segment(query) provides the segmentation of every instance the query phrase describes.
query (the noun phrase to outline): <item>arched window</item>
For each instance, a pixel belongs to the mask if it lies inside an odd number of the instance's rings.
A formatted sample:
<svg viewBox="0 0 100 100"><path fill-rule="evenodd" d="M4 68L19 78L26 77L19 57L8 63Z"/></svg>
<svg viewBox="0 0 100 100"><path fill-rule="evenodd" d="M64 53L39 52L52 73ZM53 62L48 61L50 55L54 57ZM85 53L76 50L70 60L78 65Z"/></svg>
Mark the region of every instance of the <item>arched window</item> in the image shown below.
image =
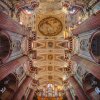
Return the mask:
<svg viewBox="0 0 100 100"><path fill-rule="evenodd" d="M98 63L100 63L100 31L95 32L91 37L90 40L90 53L93 59Z"/></svg>
<svg viewBox="0 0 100 100"><path fill-rule="evenodd" d="M9 55L11 50L10 49L10 40L8 36L7 35L6 36L4 32L0 32L0 63L2 63L7 59Z"/></svg>

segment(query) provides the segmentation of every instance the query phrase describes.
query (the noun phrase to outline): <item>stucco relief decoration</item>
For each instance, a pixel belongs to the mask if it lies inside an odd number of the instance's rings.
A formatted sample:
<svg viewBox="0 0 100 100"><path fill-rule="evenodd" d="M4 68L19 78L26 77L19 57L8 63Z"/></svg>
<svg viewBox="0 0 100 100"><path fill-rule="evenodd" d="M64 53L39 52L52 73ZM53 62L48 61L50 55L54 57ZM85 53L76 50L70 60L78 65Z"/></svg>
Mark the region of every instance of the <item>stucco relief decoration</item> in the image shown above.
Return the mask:
<svg viewBox="0 0 100 100"><path fill-rule="evenodd" d="M18 79L23 76L24 72L24 71L23 67L20 67L15 70L15 75L16 75Z"/></svg>
<svg viewBox="0 0 100 100"><path fill-rule="evenodd" d="M31 73L37 74L38 72L38 71L37 67L33 67L35 66L31 67L30 68L29 70L30 72Z"/></svg>
<svg viewBox="0 0 100 100"><path fill-rule="evenodd" d="M72 70L71 65L72 67L72 62L70 60L68 63L68 66L64 68L64 73L68 75L71 75L73 73Z"/></svg>
<svg viewBox="0 0 100 100"><path fill-rule="evenodd" d="M21 47L21 42L18 40L14 41L13 40L12 47L13 51L15 52L20 51Z"/></svg>
<svg viewBox="0 0 100 100"><path fill-rule="evenodd" d="M34 10L39 6L39 2L36 0L29 0L25 1L23 0L21 1L16 4L16 7L19 13L20 11L24 12L26 14L31 15Z"/></svg>
<svg viewBox="0 0 100 100"><path fill-rule="evenodd" d="M88 40L86 39L82 40L81 39L80 45L80 49L84 51L88 51Z"/></svg>
<svg viewBox="0 0 100 100"><path fill-rule="evenodd" d="M58 19L54 17L50 16L50 17L45 18L40 21L38 27L38 28L40 32L41 33L46 36L55 36L59 34L61 32L63 28L62 22Z"/></svg>
<svg viewBox="0 0 100 100"><path fill-rule="evenodd" d="M48 47L51 48L52 48L54 44L52 43L54 42L49 41L48 43Z"/></svg>
<svg viewBox="0 0 100 100"><path fill-rule="evenodd" d="M48 60L53 60L53 55L51 54L48 55Z"/></svg>
<svg viewBox="0 0 100 100"><path fill-rule="evenodd" d="M48 71L52 71L53 69L53 67L52 66L48 66Z"/></svg>

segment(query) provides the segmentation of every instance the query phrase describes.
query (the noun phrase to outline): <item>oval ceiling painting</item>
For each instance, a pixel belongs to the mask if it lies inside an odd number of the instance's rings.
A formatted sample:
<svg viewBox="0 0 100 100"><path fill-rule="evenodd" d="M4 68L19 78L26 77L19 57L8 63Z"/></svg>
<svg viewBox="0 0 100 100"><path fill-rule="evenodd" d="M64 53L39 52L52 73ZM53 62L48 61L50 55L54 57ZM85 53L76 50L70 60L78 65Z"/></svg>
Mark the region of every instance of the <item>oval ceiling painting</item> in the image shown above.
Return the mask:
<svg viewBox="0 0 100 100"><path fill-rule="evenodd" d="M56 36L57 35L62 31L63 27L63 26L60 20L54 17L49 17L42 19L39 24L38 27L39 30L43 35L48 36Z"/></svg>

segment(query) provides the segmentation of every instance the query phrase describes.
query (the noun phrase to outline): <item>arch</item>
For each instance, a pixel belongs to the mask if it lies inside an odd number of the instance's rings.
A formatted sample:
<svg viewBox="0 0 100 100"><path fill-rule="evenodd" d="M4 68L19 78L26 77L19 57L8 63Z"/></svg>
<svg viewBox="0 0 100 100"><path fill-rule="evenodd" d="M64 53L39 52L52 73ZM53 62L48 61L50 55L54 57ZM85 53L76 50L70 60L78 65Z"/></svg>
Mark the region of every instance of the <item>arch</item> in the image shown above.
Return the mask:
<svg viewBox="0 0 100 100"><path fill-rule="evenodd" d="M83 78L82 83L83 81L83 88L86 93L89 97L89 98L94 100L99 100L100 99L99 97L99 93L96 92L96 88L100 89L100 80L99 80L94 76L90 73L89 73ZM98 99L98 98L99 98L99 99Z"/></svg>
<svg viewBox="0 0 100 100"><path fill-rule="evenodd" d="M11 99L18 88L18 81L15 75L13 74L9 74L7 77L0 81L0 99L3 100L11 100Z"/></svg>
<svg viewBox="0 0 100 100"><path fill-rule="evenodd" d="M63 100L68 100L67 96L65 95L67 94L63 94Z"/></svg>
<svg viewBox="0 0 100 100"><path fill-rule="evenodd" d="M6 62L9 57L11 53L11 42L10 37L7 32L2 30L1 32L0 30L0 62L1 64Z"/></svg>
<svg viewBox="0 0 100 100"><path fill-rule="evenodd" d="M91 55L95 62L99 63L100 65L100 30L99 30L94 33L93 34L90 38L90 42L89 51Z"/></svg>
<svg viewBox="0 0 100 100"><path fill-rule="evenodd" d="M24 96L22 96L21 100L26 100L25 94Z"/></svg>

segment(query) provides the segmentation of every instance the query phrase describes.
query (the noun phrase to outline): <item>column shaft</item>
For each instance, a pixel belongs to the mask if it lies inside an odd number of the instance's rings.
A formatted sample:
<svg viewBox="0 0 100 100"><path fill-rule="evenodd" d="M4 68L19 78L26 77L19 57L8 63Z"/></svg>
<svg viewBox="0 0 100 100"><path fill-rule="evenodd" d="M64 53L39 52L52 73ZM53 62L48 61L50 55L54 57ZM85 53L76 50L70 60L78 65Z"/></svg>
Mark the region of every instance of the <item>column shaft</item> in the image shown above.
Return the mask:
<svg viewBox="0 0 100 100"><path fill-rule="evenodd" d="M1 11L0 12L0 29L2 29L13 32L13 33L17 33L23 35L27 34L26 33L24 29L19 23L15 21L7 15Z"/></svg>
<svg viewBox="0 0 100 100"><path fill-rule="evenodd" d="M28 76L26 78L18 89L15 94L12 100L21 100L27 88L32 81L32 78Z"/></svg>
<svg viewBox="0 0 100 100"><path fill-rule="evenodd" d="M8 64L4 64L4 65L0 67L0 80L4 79L4 78L14 71L18 66L19 68L19 65L25 62L25 60L26 62L28 58L26 57L28 56L23 56L19 58L17 58L17 59L7 63Z"/></svg>
<svg viewBox="0 0 100 100"><path fill-rule="evenodd" d="M97 78L100 79L100 65L94 63L84 58L77 56L79 55L74 55L72 58L72 60L76 61L79 65L80 63L84 65L86 70L92 74Z"/></svg>
<svg viewBox="0 0 100 100"><path fill-rule="evenodd" d="M31 90L27 99L28 100L33 100L34 92L34 90Z"/></svg>
<svg viewBox="0 0 100 100"><path fill-rule="evenodd" d="M98 11L98 13L94 15L93 15L84 21L84 23L81 23L77 28L72 31L72 34L75 35L76 35L89 31L100 27L100 11Z"/></svg>
<svg viewBox="0 0 100 100"><path fill-rule="evenodd" d="M66 94L66 95L68 99L69 100L73 100L72 97L70 90L71 89L67 89Z"/></svg>
<svg viewBox="0 0 100 100"><path fill-rule="evenodd" d="M68 80L71 84L74 89L76 95L78 96L79 100L88 100L85 94L84 93L83 89L81 87L74 77L75 76L71 76Z"/></svg>

